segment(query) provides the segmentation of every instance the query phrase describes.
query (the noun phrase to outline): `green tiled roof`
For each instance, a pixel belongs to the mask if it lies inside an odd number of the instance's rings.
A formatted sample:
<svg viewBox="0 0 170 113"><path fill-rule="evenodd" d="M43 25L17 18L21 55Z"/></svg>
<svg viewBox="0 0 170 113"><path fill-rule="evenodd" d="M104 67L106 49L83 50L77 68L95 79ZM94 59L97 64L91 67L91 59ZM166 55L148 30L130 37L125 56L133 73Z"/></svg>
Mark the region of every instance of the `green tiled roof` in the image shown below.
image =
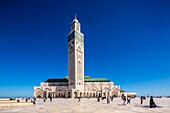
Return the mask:
<svg viewBox="0 0 170 113"><path fill-rule="evenodd" d="M89 79L84 79L85 82L109 82L111 81L105 78L91 78Z"/></svg>
<svg viewBox="0 0 170 113"><path fill-rule="evenodd" d="M110 82L110 80L105 78L92 78L89 76L84 76L84 81L87 82ZM68 79L68 76L64 77L67 79Z"/></svg>
<svg viewBox="0 0 170 113"><path fill-rule="evenodd" d="M68 76L64 77L67 79L68 79Z"/></svg>
<svg viewBox="0 0 170 113"><path fill-rule="evenodd" d="M84 79L90 79L92 77L88 76L84 76Z"/></svg>

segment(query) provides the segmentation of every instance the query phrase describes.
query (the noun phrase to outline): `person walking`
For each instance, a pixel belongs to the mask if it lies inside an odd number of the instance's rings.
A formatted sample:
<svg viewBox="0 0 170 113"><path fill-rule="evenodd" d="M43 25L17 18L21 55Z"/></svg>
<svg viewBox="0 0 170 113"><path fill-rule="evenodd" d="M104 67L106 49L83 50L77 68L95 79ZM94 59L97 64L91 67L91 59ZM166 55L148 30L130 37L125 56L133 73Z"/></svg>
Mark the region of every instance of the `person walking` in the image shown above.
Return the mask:
<svg viewBox="0 0 170 113"><path fill-rule="evenodd" d="M46 98L45 95L43 99L44 101L45 102L46 102Z"/></svg>
<svg viewBox="0 0 170 113"><path fill-rule="evenodd" d="M98 97L97 96L97 101L100 102L100 98Z"/></svg>
<svg viewBox="0 0 170 113"><path fill-rule="evenodd" d="M111 103L110 102L109 97L107 97L107 104Z"/></svg>
<svg viewBox="0 0 170 113"><path fill-rule="evenodd" d="M50 95L50 102L52 102L52 97Z"/></svg>
<svg viewBox="0 0 170 113"><path fill-rule="evenodd" d="M113 103L113 96L111 96L111 100Z"/></svg>
<svg viewBox="0 0 170 113"><path fill-rule="evenodd" d="M127 97L127 104L130 104L131 98L129 97Z"/></svg>
<svg viewBox="0 0 170 113"><path fill-rule="evenodd" d="M126 96L124 96L122 97L123 103L123 105L127 105L125 104L126 102Z"/></svg>
<svg viewBox="0 0 170 113"><path fill-rule="evenodd" d="M33 105L36 105L36 103L33 99L32 101Z"/></svg>
<svg viewBox="0 0 170 113"><path fill-rule="evenodd" d="M142 95L140 98L141 104L143 104L143 99L144 99Z"/></svg>
<svg viewBox="0 0 170 113"><path fill-rule="evenodd" d="M53 96L49 95L50 102L52 102L52 97Z"/></svg>
<svg viewBox="0 0 170 113"><path fill-rule="evenodd" d="M36 97L34 97L34 101L36 101Z"/></svg>
<svg viewBox="0 0 170 113"><path fill-rule="evenodd" d="M80 102L80 97L77 98L79 99L78 102Z"/></svg>

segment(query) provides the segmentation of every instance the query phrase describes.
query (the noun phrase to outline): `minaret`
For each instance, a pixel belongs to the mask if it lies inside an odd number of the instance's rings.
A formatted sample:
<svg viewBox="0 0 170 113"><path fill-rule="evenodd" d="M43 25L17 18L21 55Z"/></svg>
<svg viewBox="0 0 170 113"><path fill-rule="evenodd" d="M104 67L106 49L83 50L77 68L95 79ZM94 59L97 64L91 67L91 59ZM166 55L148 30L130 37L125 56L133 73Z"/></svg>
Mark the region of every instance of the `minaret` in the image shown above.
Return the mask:
<svg viewBox="0 0 170 113"><path fill-rule="evenodd" d="M69 84L69 89L74 89L78 91L83 92L84 90L84 34L81 33L81 29L80 24L77 19L76 14L74 18L74 19L71 25L71 30L68 36L68 70L69 82L68 86Z"/></svg>

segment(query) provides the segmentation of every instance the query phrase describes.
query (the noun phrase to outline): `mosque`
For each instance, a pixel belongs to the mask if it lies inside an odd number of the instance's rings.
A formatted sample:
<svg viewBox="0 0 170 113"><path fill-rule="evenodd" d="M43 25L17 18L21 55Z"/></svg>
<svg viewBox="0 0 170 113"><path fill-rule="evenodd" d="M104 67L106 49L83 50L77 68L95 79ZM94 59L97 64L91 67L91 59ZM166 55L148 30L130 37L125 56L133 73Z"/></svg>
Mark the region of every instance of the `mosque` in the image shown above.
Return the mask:
<svg viewBox="0 0 170 113"><path fill-rule="evenodd" d="M64 78L49 79L43 82L41 82L40 86L34 86L34 97L40 97L40 98L44 97L48 97L50 96L54 98L69 98L80 97L89 98L95 97L120 96L120 86L115 86L113 82L108 79L104 78L93 78L89 76L84 76L84 35L81 31L81 27L79 21L78 21L76 16L75 16L73 21L71 24L71 30L69 34L68 35L68 74L69 75Z"/></svg>

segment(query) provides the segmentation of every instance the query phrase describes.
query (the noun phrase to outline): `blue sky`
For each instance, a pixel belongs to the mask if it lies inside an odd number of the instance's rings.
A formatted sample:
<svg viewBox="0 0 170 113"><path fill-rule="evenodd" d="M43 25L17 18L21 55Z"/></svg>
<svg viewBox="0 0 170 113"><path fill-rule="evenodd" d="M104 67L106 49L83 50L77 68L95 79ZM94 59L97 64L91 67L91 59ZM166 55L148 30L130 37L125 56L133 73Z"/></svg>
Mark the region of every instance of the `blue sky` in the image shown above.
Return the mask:
<svg viewBox="0 0 170 113"><path fill-rule="evenodd" d="M38 86L43 81L49 78L60 78L64 77L68 74L67 53L67 37L70 30L70 25L76 12L78 20L81 24L82 31L85 36L85 75L89 75L92 77L104 77L114 81L116 85L121 85L122 90L136 92L140 95L170 95L170 87L169 89L170 76L170 1L166 0L80 0L64 0L60 1L54 0L33 0L1 0L0 3L0 96L31 96L33 93L33 86Z"/></svg>

